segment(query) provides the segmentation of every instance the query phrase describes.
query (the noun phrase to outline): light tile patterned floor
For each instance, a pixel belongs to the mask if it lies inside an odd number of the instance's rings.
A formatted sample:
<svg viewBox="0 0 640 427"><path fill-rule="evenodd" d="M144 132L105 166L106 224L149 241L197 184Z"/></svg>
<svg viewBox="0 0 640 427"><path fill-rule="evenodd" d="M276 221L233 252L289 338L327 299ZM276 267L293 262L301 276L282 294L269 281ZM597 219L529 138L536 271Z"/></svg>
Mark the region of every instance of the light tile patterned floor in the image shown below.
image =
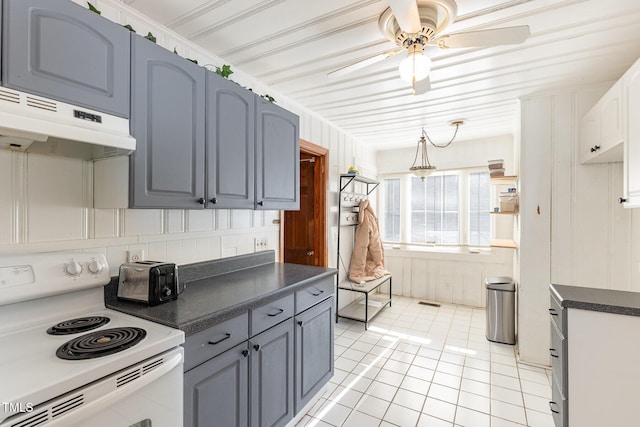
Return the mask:
<svg viewBox="0 0 640 427"><path fill-rule="evenodd" d="M341 319L335 329L335 374L323 396L295 427L325 426L362 427L382 426L421 427L459 426L474 427L497 427L520 426L554 427L548 405L551 395L551 371L518 363L512 346L491 343L485 339L485 310L447 304L437 307L418 304L419 300L394 296L392 307L384 310L371 323L367 332L362 323Z"/></svg>

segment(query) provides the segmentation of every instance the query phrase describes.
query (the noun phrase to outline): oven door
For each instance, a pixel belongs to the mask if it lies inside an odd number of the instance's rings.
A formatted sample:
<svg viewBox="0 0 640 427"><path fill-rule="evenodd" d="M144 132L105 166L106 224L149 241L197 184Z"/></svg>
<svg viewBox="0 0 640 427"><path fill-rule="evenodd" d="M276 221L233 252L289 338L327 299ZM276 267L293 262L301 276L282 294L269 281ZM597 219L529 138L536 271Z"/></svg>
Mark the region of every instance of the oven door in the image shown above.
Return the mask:
<svg viewBox="0 0 640 427"><path fill-rule="evenodd" d="M29 412L7 419L0 426L29 425L37 420L37 426L56 427L178 427L183 426L183 348L179 347L152 358L45 403L34 407Z"/></svg>

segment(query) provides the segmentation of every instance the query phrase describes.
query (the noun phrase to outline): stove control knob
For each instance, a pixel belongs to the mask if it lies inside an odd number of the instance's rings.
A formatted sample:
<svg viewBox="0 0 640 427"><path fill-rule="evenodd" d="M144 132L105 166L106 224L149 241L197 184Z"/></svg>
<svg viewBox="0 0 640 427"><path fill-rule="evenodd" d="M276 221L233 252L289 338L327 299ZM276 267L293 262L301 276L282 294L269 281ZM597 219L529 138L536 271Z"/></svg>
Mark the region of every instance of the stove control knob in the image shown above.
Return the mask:
<svg viewBox="0 0 640 427"><path fill-rule="evenodd" d="M65 273L71 276L79 276L82 271L82 267L79 263L75 261L71 261L71 262L65 265Z"/></svg>
<svg viewBox="0 0 640 427"><path fill-rule="evenodd" d="M98 261L97 260L93 260L88 263L88 269L91 273L96 274L100 273L103 269L104 268L102 264Z"/></svg>

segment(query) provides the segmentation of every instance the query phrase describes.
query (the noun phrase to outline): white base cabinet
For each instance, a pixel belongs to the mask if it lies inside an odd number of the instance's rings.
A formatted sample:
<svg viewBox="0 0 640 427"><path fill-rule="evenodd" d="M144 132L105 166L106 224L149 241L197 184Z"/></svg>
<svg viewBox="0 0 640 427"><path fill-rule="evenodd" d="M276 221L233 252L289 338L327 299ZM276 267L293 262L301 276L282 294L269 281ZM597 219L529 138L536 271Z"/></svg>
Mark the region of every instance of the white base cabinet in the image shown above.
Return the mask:
<svg viewBox="0 0 640 427"><path fill-rule="evenodd" d="M637 389L640 382L640 365L637 358L640 353L640 317L572 309L567 309L567 325L568 409L568 425L577 427L604 426L627 426L637 424L639 415Z"/></svg>

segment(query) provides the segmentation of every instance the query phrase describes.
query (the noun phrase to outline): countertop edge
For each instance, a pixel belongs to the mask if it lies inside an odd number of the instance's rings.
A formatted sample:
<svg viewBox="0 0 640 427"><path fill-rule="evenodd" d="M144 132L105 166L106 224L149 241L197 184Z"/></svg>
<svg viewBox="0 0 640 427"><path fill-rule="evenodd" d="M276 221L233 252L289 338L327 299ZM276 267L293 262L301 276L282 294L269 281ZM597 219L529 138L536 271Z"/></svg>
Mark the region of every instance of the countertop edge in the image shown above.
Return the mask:
<svg viewBox="0 0 640 427"><path fill-rule="evenodd" d="M640 316L640 293L599 288L593 288L565 285L551 284L549 288L551 293L560 303L563 308L568 308L622 315L636 316ZM599 297L606 297L609 299L619 299L626 303L615 303L595 301L593 300ZM638 301L629 303L629 295L636 297ZM568 292L573 295L567 295Z"/></svg>

